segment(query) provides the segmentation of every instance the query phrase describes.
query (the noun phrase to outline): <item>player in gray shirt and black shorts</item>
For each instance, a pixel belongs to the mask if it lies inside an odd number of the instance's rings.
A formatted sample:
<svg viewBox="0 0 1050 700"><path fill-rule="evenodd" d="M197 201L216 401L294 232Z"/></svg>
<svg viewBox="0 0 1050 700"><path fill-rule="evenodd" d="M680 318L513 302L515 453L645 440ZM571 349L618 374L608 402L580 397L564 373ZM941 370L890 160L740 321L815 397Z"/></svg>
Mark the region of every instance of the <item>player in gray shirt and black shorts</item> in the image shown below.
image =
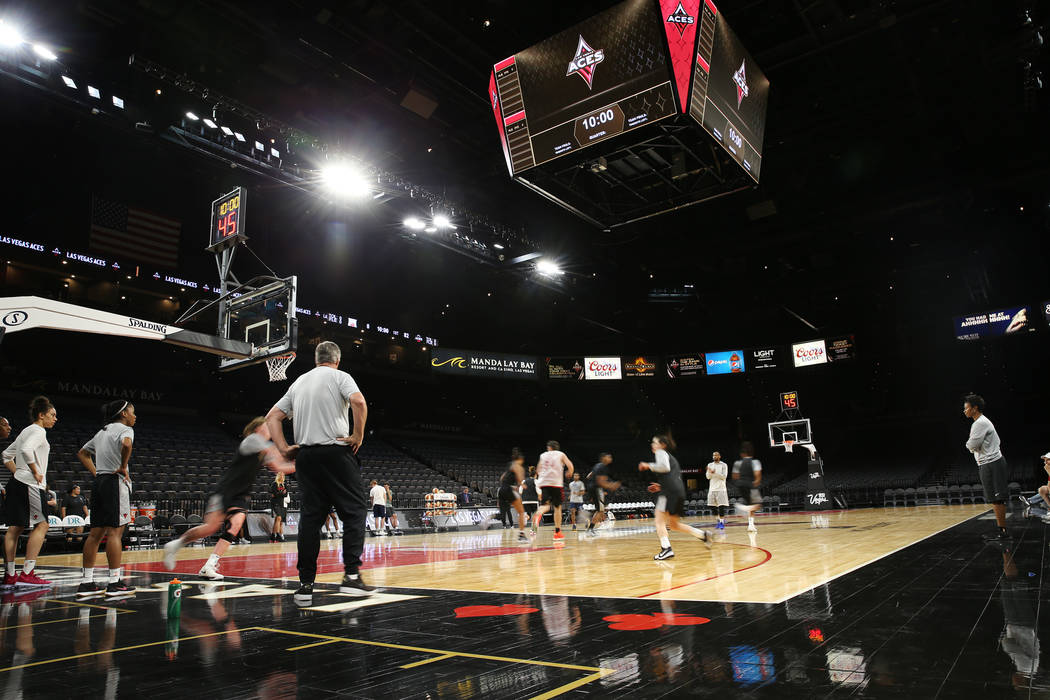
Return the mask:
<svg viewBox="0 0 1050 700"><path fill-rule="evenodd" d="M102 537L107 536L106 552L109 568L105 592L107 596L125 595L134 591L120 580L123 528L131 522L130 509L131 484L128 467L134 441L135 407L127 401L116 400L102 406L105 426L77 452L77 456L86 469L95 477L90 502L91 527L84 543L82 566L82 580L77 592L77 596L93 596L101 593L103 589L94 582L94 564Z"/></svg>
<svg viewBox="0 0 1050 700"><path fill-rule="evenodd" d="M286 458L292 458L296 450L288 446L283 434L282 421L292 416L297 451L296 476L300 486L302 501L298 539L298 567L301 585L294 595L296 604L307 605L311 603L320 545L320 530L330 509L334 507L343 523L343 554L345 574L339 591L351 595L370 595L375 589L364 582L359 573L365 535L365 520L369 499L363 483L357 451L363 441L367 412L367 404L356 382L349 374L338 369L342 350L333 342L323 341L315 349L315 368L296 379L266 416L272 441ZM348 409L353 410L353 433L350 432Z"/></svg>
<svg viewBox="0 0 1050 700"><path fill-rule="evenodd" d="M964 415L974 421L965 447L973 454L978 466L978 472L984 491L985 502L992 505L999 531L984 538L988 541L1009 541L1005 520L1006 502L1009 492L1009 467L1000 450L1000 440L994 425L984 414L985 400L980 396L971 393L964 400Z"/></svg>

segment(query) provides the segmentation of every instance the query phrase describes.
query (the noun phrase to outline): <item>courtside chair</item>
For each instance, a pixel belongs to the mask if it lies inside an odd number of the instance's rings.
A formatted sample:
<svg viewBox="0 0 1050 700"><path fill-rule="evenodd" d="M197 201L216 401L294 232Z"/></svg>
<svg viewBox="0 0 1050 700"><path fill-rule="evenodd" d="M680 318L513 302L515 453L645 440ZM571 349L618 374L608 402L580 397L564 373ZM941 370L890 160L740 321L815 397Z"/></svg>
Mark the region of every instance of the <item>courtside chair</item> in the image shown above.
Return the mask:
<svg viewBox="0 0 1050 700"><path fill-rule="evenodd" d="M947 501L950 506L954 502L962 503L962 499L960 487L958 484L953 484L948 486L947 495Z"/></svg>

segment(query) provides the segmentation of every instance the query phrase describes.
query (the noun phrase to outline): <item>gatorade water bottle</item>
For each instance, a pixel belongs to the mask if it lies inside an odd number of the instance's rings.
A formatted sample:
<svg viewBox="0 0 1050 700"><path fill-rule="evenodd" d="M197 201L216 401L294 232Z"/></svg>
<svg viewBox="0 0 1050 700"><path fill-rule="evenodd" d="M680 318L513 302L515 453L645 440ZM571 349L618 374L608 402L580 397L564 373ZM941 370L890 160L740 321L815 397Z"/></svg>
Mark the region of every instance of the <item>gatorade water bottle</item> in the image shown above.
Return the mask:
<svg viewBox="0 0 1050 700"><path fill-rule="evenodd" d="M170 620L174 618L178 619L181 614L181 602L182 586L180 581L176 578L169 583L168 594L168 608L167 619Z"/></svg>

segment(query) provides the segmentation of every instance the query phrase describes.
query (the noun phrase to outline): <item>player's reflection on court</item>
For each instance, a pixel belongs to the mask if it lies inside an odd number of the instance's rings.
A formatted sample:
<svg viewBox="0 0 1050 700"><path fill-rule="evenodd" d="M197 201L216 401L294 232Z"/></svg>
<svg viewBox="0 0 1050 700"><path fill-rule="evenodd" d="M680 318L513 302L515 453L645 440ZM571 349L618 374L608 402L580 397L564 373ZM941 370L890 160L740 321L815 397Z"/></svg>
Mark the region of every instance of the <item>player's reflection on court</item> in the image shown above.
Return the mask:
<svg viewBox="0 0 1050 700"><path fill-rule="evenodd" d="M116 698L119 690L120 668L112 651L116 642L118 610L113 608L106 609L103 614L102 629L97 639L97 644L92 645L92 632L91 627L94 619L97 628L100 609L93 607L82 607L77 612L73 643L74 655L79 657L77 661L78 675L83 681L82 687L77 689L85 696L102 697L107 699ZM100 691L95 685L95 674L105 674L104 688Z"/></svg>
<svg viewBox="0 0 1050 700"><path fill-rule="evenodd" d="M242 646L242 638L235 622L221 599L206 599L210 615L206 617L198 617L183 610L181 619L182 637L201 636L197 641L200 648L201 663L207 667L220 664L232 654L239 652ZM219 589L216 585L200 584L201 595L207 595ZM226 632L226 634L214 634L218 632Z"/></svg>
<svg viewBox="0 0 1050 700"><path fill-rule="evenodd" d="M264 677L257 687L256 696L261 700L279 700L285 698L296 697L298 692L298 674L287 671L276 671Z"/></svg>
<svg viewBox="0 0 1050 700"><path fill-rule="evenodd" d="M540 599L543 623L548 635L549 639L557 644L565 644L580 631L582 623L582 615L578 606L574 601L570 608L570 599L566 597L545 596Z"/></svg>
<svg viewBox="0 0 1050 700"><path fill-rule="evenodd" d="M1040 644L1038 634L1037 610L1038 588L1020 576L1013 549L1006 548L1002 551L1003 579L1000 588L1000 600L1003 608L1004 626L999 639L1001 649L1010 657L1015 669L1012 678L1012 685L1019 690L1026 690L1033 686L1047 688L1046 674L1039 675Z"/></svg>
<svg viewBox="0 0 1050 700"><path fill-rule="evenodd" d="M48 592L35 590L34 592L17 596L10 594L5 595L0 606L0 636L6 640L8 627L15 626L14 651L10 659L10 670L3 686L3 697L22 698L23 665L31 663L36 654L34 640L33 611L34 605L44 605L43 600L38 603L33 602ZM9 661L5 652L3 662Z"/></svg>

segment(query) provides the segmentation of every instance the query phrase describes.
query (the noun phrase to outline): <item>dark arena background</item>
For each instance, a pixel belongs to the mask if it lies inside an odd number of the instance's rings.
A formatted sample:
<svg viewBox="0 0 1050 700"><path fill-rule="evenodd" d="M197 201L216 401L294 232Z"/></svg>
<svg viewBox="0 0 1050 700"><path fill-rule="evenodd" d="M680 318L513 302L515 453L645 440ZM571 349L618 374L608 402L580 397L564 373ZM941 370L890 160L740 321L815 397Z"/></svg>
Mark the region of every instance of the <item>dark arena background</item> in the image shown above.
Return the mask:
<svg viewBox="0 0 1050 700"><path fill-rule="evenodd" d="M696 697L1050 698L1047 537L1050 418L1050 115L1046 86L1048 5L1034 0L956 3L933 0L701 0L258 3L98 0L0 3L0 119L6 175L0 193L0 412L7 420L4 520L10 560L0 595L0 685L3 697L411 698ZM367 501L325 517L339 496L290 474L284 493L262 467L244 496L244 529L223 522L164 562L164 546L211 519L246 422L265 414L309 371L321 341L334 341L369 410L352 476ZM513 452L542 469L552 439L588 487L580 505L565 475L563 522L520 523L514 504L554 498L506 469ZM127 480L88 473L82 448L107 422L135 422ZM304 599L297 565L323 518L315 589ZM653 472L653 435L672 435L679 472ZM344 555L365 531L358 579L344 579ZM995 430L969 443L977 394ZM123 529L102 525L110 486ZM289 444L308 428L285 410ZM729 487L720 491L712 453L720 452ZM592 474L603 452L611 454L607 482ZM51 453L24 446L44 428ZM42 394L56 414L26 412ZM762 470L748 483L748 445Z"/></svg>

